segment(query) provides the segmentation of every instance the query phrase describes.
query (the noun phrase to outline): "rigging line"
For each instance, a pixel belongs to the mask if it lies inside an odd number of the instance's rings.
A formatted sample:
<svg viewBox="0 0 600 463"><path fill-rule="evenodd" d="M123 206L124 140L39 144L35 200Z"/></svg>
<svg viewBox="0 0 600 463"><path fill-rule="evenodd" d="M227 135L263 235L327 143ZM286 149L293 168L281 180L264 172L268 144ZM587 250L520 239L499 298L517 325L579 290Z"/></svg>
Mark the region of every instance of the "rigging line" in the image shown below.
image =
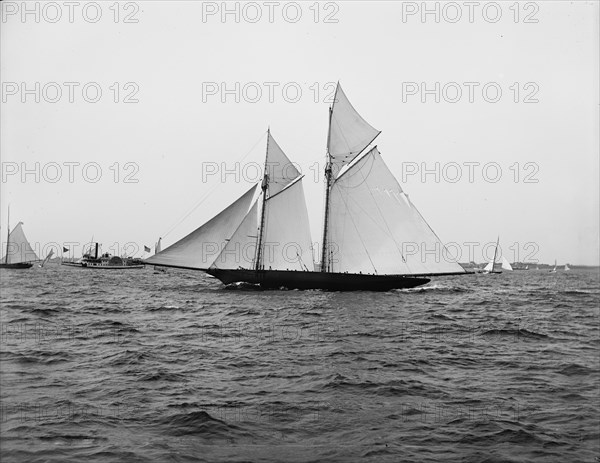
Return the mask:
<svg viewBox="0 0 600 463"><path fill-rule="evenodd" d="M176 227L177 227L184 221L201 205L209 198L220 185L217 183L201 198L197 204L176 223L165 233L160 236L164 237L168 236ZM262 140L265 134L263 133L256 143L239 159L235 162L240 162L244 160L256 147Z"/></svg>
<svg viewBox="0 0 600 463"><path fill-rule="evenodd" d="M303 266L304 268L305 271L309 271L308 267L304 264L300 255L296 250L296 254L299 260L299 261L301 268L301 270Z"/></svg>
<svg viewBox="0 0 600 463"><path fill-rule="evenodd" d="M357 166L362 163L364 164L361 168L366 164L366 160L370 157L369 156L376 147L375 147L366 154L359 160L354 164L349 166L341 175L334 179L335 184L341 177L346 175ZM366 181L363 176L363 181L353 186L346 187L345 189L356 188L362 185ZM369 168L369 173L366 175L368 176L372 170L375 162L372 162ZM359 172L352 172L349 177L351 178L359 173Z"/></svg>
<svg viewBox="0 0 600 463"><path fill-rule="evenodd" d="M367 249L360 233L357 226L351 213L347 214L350 218L363 247L372 266L376 274L378 273L376 268ZM346 207L346 211L349 211L349 209L346 201L343 195L341 193L340 196L344 202L344 204ZM334 183L334 187L336 186Z"/></svg>
<svg viewBox="0 0 600 463"><path fill-rule="evenodd" d="M442 249L446 251L447 253L449 252L446 246L445 245L438 236L421 214L419 210L414 205L408 196L408 195L405 194L411 206L421 218L426 225L435 237L441 244L442 245ZM453 262L458 265L460 265L457 261ZM448 255L450 254L445 254Z"/></svg>

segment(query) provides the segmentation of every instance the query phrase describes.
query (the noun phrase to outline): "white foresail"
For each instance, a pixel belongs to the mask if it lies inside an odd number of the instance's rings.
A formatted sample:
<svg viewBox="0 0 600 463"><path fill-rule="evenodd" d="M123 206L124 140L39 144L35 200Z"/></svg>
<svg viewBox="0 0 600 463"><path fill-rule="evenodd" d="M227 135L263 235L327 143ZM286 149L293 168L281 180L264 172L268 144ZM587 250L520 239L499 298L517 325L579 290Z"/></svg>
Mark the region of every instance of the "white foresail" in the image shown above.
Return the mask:
<svg viewBox="0 0 600 463"><path fill-rule="evenodd" d="M12 264L35 261L40 259L32 248L25 235L22 228L23 223L20 221L9 235L8 239L8 243L5 256L2 257L2 262Z"/></svg>
<svg viewBox="0 0 600 463"><path fill-rule="evenodd" d="M502 268L509 271L512 271L513 269L511 265L504 255L502 258Z"/></svg>
<svg viewBox="0 0 600 463"><path fill-rule="evenodd" d="M339 176L332 185L328 234L330 271L337 272L384 274L436 274L464 272L463 268L450 257L441 242L412 203L386 165L375 147Z"/></svg>
<svg viewBox="0 0 600 463"><path fill-rule="evenodd" d="M285 189L267 199L265 213L265 232L263 238L262 268L266 270L285 270L314 271L311 239L308 214L301 177Z"/></svg>
<svg viewBox="0 0 600 463"><path fill-rule="evenodd" d="M362 118L349 101L342 89L339 83L338 84L331 112L331 118L329 130L328 145L328 152L332 160L334 174L337 174L344 165L350 162L374 140L381 132L374 128Z"/></svg>
<svg viewBox="0 0 600 463"><path fill-rule="evenodd" d="M253 268L256 248L258 225L258 201L255 201L249 212L245 216L235 231L230 237L222 251L214 261L210 268L229 269L236 269L240 268L249 269Z"/></svg>
<svg viewBox="0 0 600 463"><path fill-rule="evenodd" d="M494 268L494 261L492 260L486 265L487 266L483 269L488 272L492 272Z"/></svg>
<svg viewBox="0 0 600 463"><path fill-rule="evenodd" d="M164 250L147 259L146 263L150 264L199 269L207 269L219 255L230 237L239 226L247 214L258 185L255 185L231 205L199 228Z"/></svg>
<svg viewBox="0 0 600 463"><path fill-rule="evenodd" d="M276 194L284 188L300 175L297 169L279 146L271 135L269 130L267 144L266 168L268 176L269 195L272 196Z"/></svg>

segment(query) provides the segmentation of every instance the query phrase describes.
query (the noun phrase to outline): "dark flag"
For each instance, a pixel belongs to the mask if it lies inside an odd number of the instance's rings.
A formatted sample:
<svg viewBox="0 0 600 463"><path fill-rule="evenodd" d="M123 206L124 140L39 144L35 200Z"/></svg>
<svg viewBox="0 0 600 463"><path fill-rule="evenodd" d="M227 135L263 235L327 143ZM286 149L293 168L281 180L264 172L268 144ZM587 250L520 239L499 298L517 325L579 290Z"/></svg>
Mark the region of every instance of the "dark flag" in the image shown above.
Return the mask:
<svg viewBox="0 0 600 463"><path fill-rule="evenodd" d="M144 246L144 251L147 252L151 252L151 248L147 246Z"/></svg>
<svg viewBox="0 0 600 463"><path fill-rule="evenodd" d="M68 248L64 247L63 248L63 252L67 252L70 250Z"/></svg>

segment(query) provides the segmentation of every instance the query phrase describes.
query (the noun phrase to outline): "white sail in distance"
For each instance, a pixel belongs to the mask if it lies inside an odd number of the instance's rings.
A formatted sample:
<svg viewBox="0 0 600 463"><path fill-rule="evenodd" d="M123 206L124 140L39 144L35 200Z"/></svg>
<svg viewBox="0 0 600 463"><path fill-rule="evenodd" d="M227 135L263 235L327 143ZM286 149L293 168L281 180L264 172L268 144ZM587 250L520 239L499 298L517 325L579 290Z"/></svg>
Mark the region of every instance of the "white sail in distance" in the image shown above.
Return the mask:
<svg viewBox="0 0 600 463"><path fill-rule="evenodd" d="M328 151L333 167L333 172L336 176L343 166L349 163L358 155L378 136L380 132L365 121L352 105L346 96L340 84L338 83L333 104L331 109L328 139Z"/></svg>
<svg viewBox="0 0 600 463"><path fill-rule="evenodd" d="M22 229L23 223L19 222L8 236L8 239L6 253L2 258L2 262L12 264L36 261L40 260L28 241Z"/></svg>
<svg viewBox="0 0 600 463"><path fill-rule="evenodd" d="M175 243L147 259L146 263L150 264L204 270L209 268L226 245L227 241L239 226L247 214L258 186L255 185L231 205L194 231Z"/></svg>
<svg viewBox="0 0 600 463"><path fill-rule="evenodd" d="M266 202L265 208L265 232L263 236L263 254L261 267L266 270L285 270L314 271L311 239L308 214L301 177L283 190L274 195L270 195Z"/></svg>
<svg viewBox="0 0 600 463"><path fill-rule="evenodd" d="M495 263L496 263L496 259L498 254L499 242L499 238L498 236L496 245L495 248L493 257L484 269L484 271L489 272L493 272Z"/></svg>
<svg viewBox="0 0 600 463"><path fill-rule="evenodd" d="M331 187L329 225L328 232L329 270L333 272L384 274L429 274L464 273L465 269L453 260L439 239L404 192L375 147L338 176Z"/></svg>
<svg viewBox="0 0 600 463"><path fill-rule="evenodd" d="M502 258L502 269L509 271L512 271L513 269L511 265L504 255Z"/></svg>

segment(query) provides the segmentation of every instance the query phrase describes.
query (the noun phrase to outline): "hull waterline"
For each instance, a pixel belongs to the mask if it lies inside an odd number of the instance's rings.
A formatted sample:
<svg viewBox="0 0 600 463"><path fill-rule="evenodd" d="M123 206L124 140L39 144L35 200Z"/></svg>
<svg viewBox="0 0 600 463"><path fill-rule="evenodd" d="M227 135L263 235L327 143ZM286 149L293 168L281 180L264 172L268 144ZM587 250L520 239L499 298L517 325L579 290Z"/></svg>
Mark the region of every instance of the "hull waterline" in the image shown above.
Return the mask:
<svg viewBox="0 0 600 463"><path fill-rule="evenodd" d="M12 264L8 263L0 263L0 269L27 269L32 267L34 265L31 263L27 263L23 262L25 263L16 263Z"/></svg>
<svg viewBox="0 0 600 463"><path fill-rule="evenodd" d="M206 269L207 273L215 277L225 284L229 284L241 282L258 285L262 288L269 289L278 289L283 287L289 289L317 289L337 291L355 291L359 290L376 291L387 291L393 289L413 288L428 283L431 279L423 277L392 275L379 275L296 271L262 270L257 271L239 269L235 270L213 269Z"/></svg>

